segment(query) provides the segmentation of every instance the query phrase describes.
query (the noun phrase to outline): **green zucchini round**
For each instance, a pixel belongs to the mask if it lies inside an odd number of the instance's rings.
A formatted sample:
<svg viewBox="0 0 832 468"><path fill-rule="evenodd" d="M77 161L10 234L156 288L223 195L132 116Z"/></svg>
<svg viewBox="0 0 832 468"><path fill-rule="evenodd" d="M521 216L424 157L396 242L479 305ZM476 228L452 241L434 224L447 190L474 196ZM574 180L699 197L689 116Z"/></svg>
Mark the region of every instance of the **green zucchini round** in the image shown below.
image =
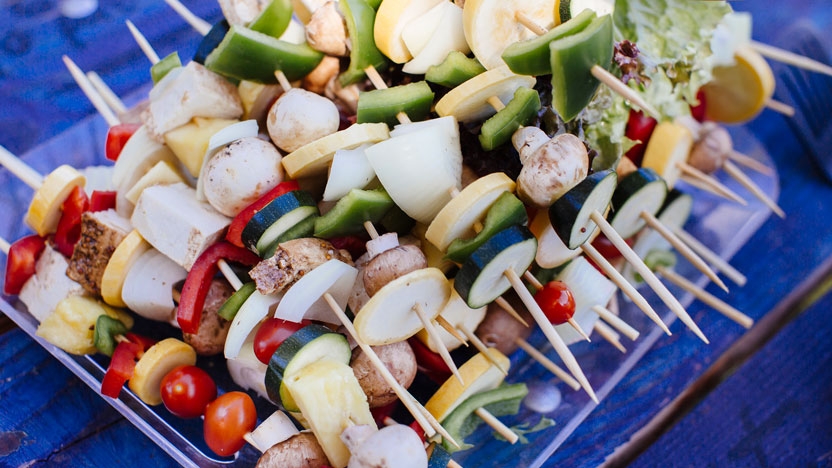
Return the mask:
<svg viewBox="0 0 832 468"><path fill-rule="evenodd" d="M512 287L504 273L507 269L511 268L519 275L523 274L533 262L537 251L537 240L534 236L526 227L515 225L502 230L491 237L471 254L461 267L455 278L454 285L455 289L471 308L476 309L484 306L492 302Z"/></svg>
<svg viewBox="0 0 832 468"><path fill-rule="evenodd" d="M624 238L631 237L640 231L646 223L641 216L642 211L655 215L662 207L668 191L665 181L653 170L649 168L640 168L622 179L618 184L612 197L612 203L613 211L610 223L617 232Z"/></svg>
<svg viewBox="0 0 832 468"><path fill-rule="evenodd" d="M289 337L279 346L270 359L265 376L265 384L269 398L276 403L282 403L285 409L289 411L300 411L284 384L284 379L300 370L307 365L320 360L335 360L349 365L352 352L346 337L321 325L313 324L300 329Z"/></svg>
<svg viewBox="0 0 832 468"><path fill-rule="evenodd" d="M596 172L588 176L551 205L549 209L549 217L556 233L571 250L579 247L589 239L597 227L590 218L590 214L595 211L603 214L610 202L616 186L617 176L615 172L610 170Z"/></svg>
<svg viewBox="0 0 832 468"><path fill-rule="evenodd" d="M244 245L251 250L263 256L275 242L279 240L280 236L300 222L313 215L319 213L314 198L307 192L298 190L285 193L277 197L262 209L256 213L246 225L241 235Z"/></svg>

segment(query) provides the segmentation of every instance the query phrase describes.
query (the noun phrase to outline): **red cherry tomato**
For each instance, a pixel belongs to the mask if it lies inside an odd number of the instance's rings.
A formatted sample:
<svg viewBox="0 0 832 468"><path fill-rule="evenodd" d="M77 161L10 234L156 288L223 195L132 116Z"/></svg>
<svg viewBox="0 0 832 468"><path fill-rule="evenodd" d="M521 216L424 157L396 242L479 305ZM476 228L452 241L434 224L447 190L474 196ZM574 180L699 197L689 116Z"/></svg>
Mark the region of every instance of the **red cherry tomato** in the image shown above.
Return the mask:
<svg viewBox="0 0 832 468"><path fill-rule="evenodd" d="M217 398L206 407L204 421L204 439L209 448L217 454L223 456L232 455L245 445L244 436L255 428L257 420L256 408L249 394L237 391L233 391L224 394Z"/></svg>
<svg viewBox="0 0 832 468"><path fill-rule="evenodd" d="M640 166L648 142L658 122L651 117L647 116L639 111L631 110L629 116L625 135L632 140L640 141L625 154L635 165Z"/></svg>
<svg viewBox="0 0 832 468"><path fill-rule="evenodd" d="M691 106L691 114L697 121L702 122L706 119L706 106L705 93L700 89L697 93L696 97L699 103L699 104L695 106Z"/></svg>
<svg viewBox="0 0 832 468"><path fill-rule="evenodd" d="M275 351L286 339L297 331L312 323L306 320L297 323L276 318L269 318L261 325L256 334L253 345L255 355L263 364L268 364Z"/></svg>
<svg viewBox="0 0 832 468"><path fill-rule="evenodd" d="M173 414L182 418L193 418L201 416L204 412L207 405L217 397L217 388L212 378L203 370L195 366L179 366L166 374L161 383L161 397L166 408Z"/></svg>
<svg viewBox="0 0 832 468"><path fill-rule="evenodd" d="M566 284L560 281L553 281L548 283L534 295L535 300L551 323L555 325L559 325L567 322L574 315L576 306L573 295Z"/></svg>

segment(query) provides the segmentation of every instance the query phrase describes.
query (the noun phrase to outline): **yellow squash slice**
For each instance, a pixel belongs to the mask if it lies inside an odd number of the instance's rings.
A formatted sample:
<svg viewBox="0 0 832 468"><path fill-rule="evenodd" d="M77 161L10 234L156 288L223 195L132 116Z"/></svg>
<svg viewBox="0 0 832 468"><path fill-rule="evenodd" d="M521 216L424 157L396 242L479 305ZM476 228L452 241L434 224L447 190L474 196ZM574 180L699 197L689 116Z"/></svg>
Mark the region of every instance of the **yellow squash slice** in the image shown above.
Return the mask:
<svg viewBox="0 0 832 468"><path fill-rule="evenodd" d="M343 149L352 149L366 143L375 143L389 138L389 129L385 123L364 123L362 124L355 124L344 130L329 135L312 142L283 157L282 163L289 177L293 178L304 177L326 173L336 151Z"/></svg>
<svg viewBox="0 0 832 468"><path fill-rule="evenodd" d="M167 338L150 347L137 362L133 375L129 381L129 388L144 402L149 405L157 405L162 403L160 388L163 377L176 367L184 365L196 365L196 352L191 346L175 338Z"/></svg>
<svg viewBox="0 0 832 468"><path fill-rule="evenodd" d="M642 167L655 170L666 182L669 189L673 187L681 174L678 163L683 163L688 159L693 143L693 136L690 130L682 124L671 122L662 122L656 126L646 148L643 160Z"/></svg>
<svg viewBox="0 0 832 468"><path fill-rule="evenodd" d="M534 77L514 74L505 64L480 74L466 81L450 91L436 103L435 110L440 116L455 116L459 122L474 122L484 120L498 112L488 102L489 98L496 96L503 104L508 103L513 97L516 90L521 87L533 88L536 81Z"/></svg>
<svg viewBox="0 0 832 468"><path fill-rule="evenodd" d="M41 237L55 232L60 218L62 204L74 188L85 186L85 178L80 172L68 165L62 165L50 173L44 180L42 185L35 193L24 220L26 224L30 227Z"/></svg>
<svg viewBox="0 0 832 468"><path fill-rule="evenodd" d="M507 191L512 192L516 184L502 172L496 172L478 179L469 185L453 198L437 215L429 226L424 237L443 252L453 240L463 238L474 233L473 225L484 218L491 206L501 194Z"/></svg>
<svg viewBox="0 0 832 468"><path fill-rule="evenodd" d="M117 307L128 307L122 299L121 295L125 279L129 270L135 261L151 247L134 228L122 241L115 250L109 260L103 274L101 284L101 294L104 301L108 304Z"/></svg>
<svg viewBox="0 0 832 468"><path fill-rule="evenodd" d="M425 408L440 422L467 398L478 393L496 388L504 381L504 374L486 358L485 354L479 353L471 358L458 369L465 383L464 387L454 376L449 378L425 404ZM505 369L510 369L510 360L497 349L489 348L489 355Z"/></svg>

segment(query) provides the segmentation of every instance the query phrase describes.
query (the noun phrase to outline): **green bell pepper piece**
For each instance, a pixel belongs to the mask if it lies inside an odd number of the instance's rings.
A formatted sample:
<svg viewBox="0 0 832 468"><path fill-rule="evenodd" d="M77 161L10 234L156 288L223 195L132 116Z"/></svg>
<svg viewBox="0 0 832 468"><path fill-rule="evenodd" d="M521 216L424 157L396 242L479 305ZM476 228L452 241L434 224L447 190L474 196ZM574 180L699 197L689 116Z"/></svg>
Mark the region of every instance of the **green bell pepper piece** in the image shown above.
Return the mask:
<svg viewBox="0 0 832 468"><path fill-rule="evenodd" d="M573 35L585 29L596 17L595 12L587 8L579 15L553 28L544 34L528 40L514 43L508 46L502 54L502 58L514 73L519 74L538 76L552 74L549 45L553 41Z"/></svg>
<svg viewBox="0 0 832 468"><path fill-rule="evenodd" d="M330 211L317 219L315 223L314 237L329 238L364 232L364 222L369 221L375 224L394 206L394 202L383 188L372 190L352 189L348 194L338 201Z"/></svg>
<svg viewBox="0 0 832 468"><path fill-rule="evenodd" d="M483 228L473 239L455 239L448 247L446 258L458 263L464 263L470 255L495 234L511 226L525 224L529 221L524 204L514 195L510 192L505 192L500 195L487 212Z"/></svg>
<svg viewBox="0 0 832 468"><path fill-rule="evenodd" d="M395 205L382 216L378 223L385 232L395 232L401 235L405 235L411 232L416 223L414 219L410 218L399 206Z"/></svg>
<svg viewBox="0 0 832 468"><path fill-rule="evenodd" d="M153 82L155 84L162 80L171 70L181 67L182 65L178 52L175 51L170 54L158 62L152 65L150 71Z"/></svg>
<svg viewBox="0 0 832 468"><path fill-rule="evenodd" d="M489 151L494 149L510 140L515 131L519 128L530 124L534 121L541 106L538 92L529 88L521 87L516 90L511 102L483 123L479 137L480 144L484 150Z"/></svg>
<svg viewBox="0 0 832 468"><path fill-rule="evenodd" d="M376 47L373 33L376 11L368 0L344 0L339 2L339 7L344 16L351 44L350 57L350 63L347 70L339 76L340 85L346 86L357 82L366 76L365 70L369 65L379 69L386 65L387 59Z"/></svg>
<svg viewBox="0 0 832 468"><path fill-rule="evenodd" d="M95 347L103 354L112 357L114 351L117 344L115 338L116 335L122 335L130 329L121 321L104 314L98 317L94 328L93 341Z"/></svg>
<svg viewBox="0 0 832 468"><path fill-rule="evenodd" d="M443 448L452 453L459 450L464 450L472 447L472 445L464 443L464 438L473 433L482 421L474 412L479 408L484 408L495 416L503 416L516 414L519 410L523 398L527 395L528 391L525 383L503 385L494 389L474 394L465 400L441 421L442 425L462 447L456 448L448 440L443 440Z"/></svg>
<svg viewBox="0 0 832 468"><path fill-rule="evenodd" d="M253 281L244 284L226 300L217 312L219 316L226 320L230 321L233 320L240 308L256 289L256 285Z"/></svg>
<svg viewBox="0 0 832 468"><path fill-rule="evenodd" d="M476 58L470 58L458 51L451 51L440 64L429 67L425 76L426 81L450 88L453 88L481 73L485 72L485 69Z"/></svg>
<svg viewBox="0 0 832 468"><path fill-rule="evenodd" d="M247 80L270 84L277 83L274 72L280 69L290 81L301 79L316 67L323 58L323 54L313 49L306 44L299 45L279 40L259 32L237 26L231 26L229 31L216 49L206 57L205 65L208 69L225 76L241 80Z"/></svg>
<svg viewBox="0 0 832 468"><path fill-rule="evenodd" d="M362 92L359 96L357 107L357 123L364 123L383 122L392 127L399 123L397 116L400 112L404 112L412 121L425 120L429 115L434 95L426 81L421 81L383 89L379 89Z"/></svg>
<svg viewBox="0 0 832 468"><path fill-rule="evenodd" d="M291 20L293 12L292 6L290 0L274 0L248 25L249 29L262 33L275 38L279 38L286 30Z"/></svg>
<svg viewBox="0 0 832 468"><path fill-rule="evenodd" d="M613 23L610 14L597 18L581 32L549 43L552 73L552 105L564 121L568 122L575 118L591 101L600 83L592 74L591 70L596 65L608 70L610 68L613 56Z"/></svg>

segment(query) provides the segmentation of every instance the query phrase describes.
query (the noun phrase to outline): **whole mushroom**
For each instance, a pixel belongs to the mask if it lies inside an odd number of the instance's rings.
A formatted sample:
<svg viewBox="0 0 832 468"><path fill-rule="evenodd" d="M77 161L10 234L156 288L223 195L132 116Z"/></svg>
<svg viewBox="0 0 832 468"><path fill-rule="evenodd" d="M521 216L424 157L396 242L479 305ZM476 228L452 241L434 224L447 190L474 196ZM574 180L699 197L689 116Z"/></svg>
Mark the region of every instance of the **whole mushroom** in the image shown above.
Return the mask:
<svg viewBox="0 0 832 468"><path fill-rule="evenodd" d="M518 139L521 145L518 149L523 166L517 179L517 193L520 199L526 203L541 208L546 208L568 191L583 180L587 176L589 168L589 157L585 146L579 138L570 134L562 134L555 137L538 146L541 140L539 134L527 135L526 139Z"/></svg>
<svg viewBox="0 0 832 468"><path fill-rule="evenodd" d="M423 252L416 245L399 245L383 252L371 259L364 269L363 273L364 285L367 294L371 297L380 289L391 281L410 272L427 267L427 261Z"/></svg>
<svg viewBox="0 0 832 468"><path fill-rule="evenodd" d="M695 143L693 148L689 156L688 163L692 166L706 173L711 173L722 167L733 149L733 143L730 135L725 128L711 122L704 122L699 133L699 138Z"/></svg>
<svg viewBox="0 0 832 468"><path fill-rule="evenodd" d="M233 217L244 208L256 200L283 180L282 156L276 148L270 143L255 137L246 137L231 143L208 161L202 174L205 197L212 207L226 216Z"/></svg>
<svg viewBox="0 0 832 468"><path fill-rule="evenodd" d="M367 396L369 407L373 408L385 406L397 400L397 396L394 391L386 382L367 356L360 348L356 348L353 353L353 357L350 364L357 379L362 389ZM373 346L372 348L394 377L405 389L412 384L417 372L417 363L411 347L406 340L382 346Z"/></svg>
<svg viewBox="0 0 832 468"><path fill-rule="evenodd" d="M340 122L339 112L335 104L327 98L299 88L292 88L280 96L269 111L267 118L267 125L269 136L278 148L287 152L292 152L309 143L332 133L338 130Z"/></svg>

